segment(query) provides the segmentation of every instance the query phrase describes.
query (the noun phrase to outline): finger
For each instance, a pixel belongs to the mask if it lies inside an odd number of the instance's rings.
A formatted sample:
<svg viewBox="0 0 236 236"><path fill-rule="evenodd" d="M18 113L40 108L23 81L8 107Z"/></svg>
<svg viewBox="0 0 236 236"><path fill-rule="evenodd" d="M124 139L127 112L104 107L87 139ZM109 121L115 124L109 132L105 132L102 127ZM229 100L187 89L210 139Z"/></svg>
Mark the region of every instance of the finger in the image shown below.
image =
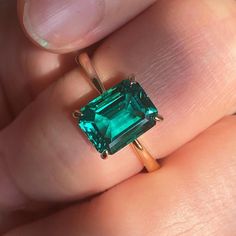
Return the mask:
<svg viewBox="0 0 236 236"><path fill-rule="evenodd" d="M193 20L189 16L189 11L183 11L183 6L177 3L164 1L157 4L125 29L118 33L97 52L95 59L98 71L107 82L107 86L118 82L112 78L117 77L119 71L126 73L137 72L138 79L166 119L164 123L142 136L141 140L156 158L165 156L181 146L190 140L222 117L235 111L235 60L235 56L228 46L235 47L235 34L234 19L229 10L226 18L222 18L217 9L200 1L192 1L191 9L195 9ZM77 130L70 117L71 111L83 105L91 98L96 96L86 80L77 70L62 79L38 97L36 101L24 111L18 119L1 134L1 150L13 183L27 196L33 199L52 201L67 201L80 198L100 192L139 172L142 167L132 152L128 147L107 161L102 161L81 132ZM193 23L200 19L207 19L208 25L199 27L197 33L190 24L184 29L185 35L183 35L183 25L174 25L178 22L187 21ZM163 28L173 25L169 30L176 36L176 41L171 40L172 34L166 34ZM169 11L174 8L176 13L162 16L161 11ZM181 44L176 43L178 34L181 34ZM137 48L129 44L129 40L137 43ZM161 58L165 58L168 62L163 65ZM155 30L150 27L150 21L155 25ZM155 44L151 46L150 37ZM111 62L117 63L117 69ZM196 42L191 41L187 38L193 38ZM207 57L207 64L202 60ZM166 25L167 20L173 23ZM121 57L124 57L124 65L122 62ZM143 37L136 36L143 33ZM220 47L222 51L215 50ZM177 21L178 17L182 17Z"/></svg>
<svg viewBox="0 0 236 236"><path fill-rule="evenodd" d="M44 50L40 49L27 40L21 29L17 20L16 9L16 0L4 0L0 2L0 30L1 34L0 41L0 94L0 115L1 119L0 124L0 128L4 128L43 90L51 83L59 78L63 74L75 67L74 55L63 55L63 56L47 52Z"/></svg>
<svg viewBox="0 0 236 236"><path fill-rule="evenodd" d="M236 178L235 174L236 162L236 117L228 117L207 130L193 141L187 144L178 151L172 155L164 162L164 166L161 170L150 175L139 175L121 184L104 194L90 202L75 206L58 213L47 218L14 230L5 236L25 235L46 235L134 235L234 235L235 229L235 225L234 221L236 212L235 201Z"/></svg>
<svg viewBox="0 0 236 236"><path fill-rule="evenodd" d="M157 155L164 156L194 137L201 131L205 129L218 120L225 114L233 114L236 110L236 82L235 77L236 69L236 34L235 27L236 19L234 15L236 10L234 1L228 0L223 2L219 0L183 1L160 1L141 17L109 38L98 50L95 55L94 61L99 75L105 79L135 72L137 80L141 82L147 92L154 100L166 121L157 129L153 129L144 136L143 141L145 145Z"/></svg>
<svg viewBox="0 0 236 236"><path fill-rule="evenodd" d="M132 150L128 148L107 161L103 161L82 133L77 127L76 121L72 117L72 112L96 94L90 86L79 70L75 70L54 84L37 98L18 118L12 125L8 127L0 134L1 152L1 156L3 164L2 171L6 177L7 184L1 184L1 188L11 195L6 198L0 195L3 206L21 207L31 200L56 201L76 200L95 193L102 191L111 186L115 183L123 180L123 176L127 176L140 170L140 163L135 159ZM132 157L128 160L115 157L124 155L122 153L127 154ZM10 173L3 172L6 168ZM23 141L18 142L19 138Z"/></svg>
<svg viewBox="0 0 236 236"><path fill-rule="evenodd" d="M150 0L144 1L140 0L136 1L130 0L127 1L123 0L116 1L102 0L78 0L67 1L63 0L57 1L42 0L44 1L30 0L19 0L19 11L20 19L27 33L34 42L44 48L58 52L64 52L73 51L77 49L85 47L99 40L113 31L131 19L153 3L155 0Z"/></svg>

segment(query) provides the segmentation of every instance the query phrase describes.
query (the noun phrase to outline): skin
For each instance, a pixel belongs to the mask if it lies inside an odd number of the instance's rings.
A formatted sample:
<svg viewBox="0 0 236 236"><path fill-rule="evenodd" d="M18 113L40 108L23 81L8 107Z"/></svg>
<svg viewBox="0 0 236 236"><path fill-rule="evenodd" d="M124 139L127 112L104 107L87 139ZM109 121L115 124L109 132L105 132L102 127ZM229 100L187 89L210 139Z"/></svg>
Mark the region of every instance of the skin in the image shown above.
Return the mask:
<svg viewBox="0 0 236 236"><path fill-rule="evenodd" d="M106 161L101 160L71 118L69 113L97 95L74 63L75 49L81 49L81 45L76 44L69 54L63 55L50 53L46 50L33 45L27 38L30 34L24 26L22 8L18 7L20 24L15 14L16 6L15 1L1 1L0 6L0 31L4 33L0 40L0 76L1 82L0 109L0 180L0 201L1 223L0 227L1 233L7 236L30 235L146 235L234 235L236 210L235 206L236 130L236 117L231 115L236 112L236 35L235 0L185 0L165 1L159 0L131 22L126 24L107 39L95 50L92 58L99 74L108 88L126 75L135 72L136 76L165 118L164 122L142 136L142 142L160 161L163 168L152 174L139 173L143 168L129 146ZM94 35L84 40L87 47L102 36ZM104 32L103 37L118 28L118 24L109 31ZM68 49L52 49L58 53ZM20 25L24 28L25 33L21 30Z"/></svg>

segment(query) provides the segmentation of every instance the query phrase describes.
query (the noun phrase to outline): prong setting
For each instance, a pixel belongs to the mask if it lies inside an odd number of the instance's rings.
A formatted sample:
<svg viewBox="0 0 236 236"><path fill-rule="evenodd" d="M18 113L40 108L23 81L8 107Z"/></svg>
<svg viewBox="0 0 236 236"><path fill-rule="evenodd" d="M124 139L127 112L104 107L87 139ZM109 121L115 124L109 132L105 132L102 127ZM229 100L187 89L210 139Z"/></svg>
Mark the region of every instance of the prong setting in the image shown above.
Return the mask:
<svg viewBox="0 0 236 236"><path fill-rule="evenodd" d="M107 150L104 150L101 154L101 158L105 160L106 159L108 158L109 154Z"/></svg>
<svg viewBox="0 0 236 236"><path fill-rule="evenodd" d="M75 110L72 114L73 118L76 119L80 119L83 115L79 110Z"/></svg>
<svg viewBox="0 0 236 236"><path fill-rule="evenodd" d="M164 121L164 117L158 114L154 119L156 120L154 121L160 122Z"/></svg>
<svg viewBox="0 0 236 236"><path fill-rule="evenodd" d="M129 81L130 79L131 85L132 85L136 83L136 78L134 74L132 74L128 76Z"/></svg>
<svg viewBox="0 0 236 236"><path fill-rule="evenodd" d="M157 109L138 82L133 74L127 77L120 83L109 90L107 92L106 96L98 97L84 107L79 111L75 110L72 114L73 118L77 120L77 124L88 137L91 142L100 154L102 159L107 159L109 155L111 155L115 153L125 146L126 146L131 137L136 138L155 126L157 122L163 121L163 117L159 115ZM105 92L105 88L96 71L92 62L86 53L83 53L75 58L76 63L81 66L90 81L98 91L101 94ZM140 142L136 139L133 143L134 150L138 154L139 158L149 173L156 170L160 167L157 162ZM103 131L105 126L114 128L114 132L104 133ZM114 95L119 95L121 98L118 103ZM135 124L139 129L134 130L131 125ZM122 136L124 131L127 133L126 137ZM136 116L140 121L137 125ZM143 113L142 119L140 119L140 114ZM127 106L127 111L122 108ZM113 122L116 125L109 125ZM89 108L92 112L87 112ZM126 125L117 125L122 123ZM122 112L120 112L124 110L124 116ZM99 116L95 115L99 112Z"/></svg>

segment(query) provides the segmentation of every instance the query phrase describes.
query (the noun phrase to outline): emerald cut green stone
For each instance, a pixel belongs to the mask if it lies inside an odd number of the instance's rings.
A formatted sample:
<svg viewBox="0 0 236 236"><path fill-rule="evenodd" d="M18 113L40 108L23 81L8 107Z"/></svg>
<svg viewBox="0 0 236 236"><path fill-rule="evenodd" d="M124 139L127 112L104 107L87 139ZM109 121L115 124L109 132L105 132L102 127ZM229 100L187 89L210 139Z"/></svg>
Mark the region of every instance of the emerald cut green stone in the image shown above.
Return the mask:
<svg viewBox="0 0 236 236"><path fill-rule="evenodd" d="M114 154L128 144L132 142L156 124L155 117L157 116L158 112L156 108L147 95L139 83L128 80L123 80L122 82L108 90L104 93L90 102L84 107L81 110L81 116L79 119L78 123L80 127L97 150L98 152L102 153L107 150L109 154Z"/></svg>

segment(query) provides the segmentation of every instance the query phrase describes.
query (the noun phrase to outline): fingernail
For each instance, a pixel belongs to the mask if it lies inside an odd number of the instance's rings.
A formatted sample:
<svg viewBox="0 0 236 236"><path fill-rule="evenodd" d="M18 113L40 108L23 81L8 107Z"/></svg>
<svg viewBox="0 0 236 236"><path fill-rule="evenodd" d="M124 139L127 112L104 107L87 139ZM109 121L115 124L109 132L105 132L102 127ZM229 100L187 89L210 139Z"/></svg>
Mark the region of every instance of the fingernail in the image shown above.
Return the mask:
<svg viewBox="0 0 236 236"><path fill-rule="evenodd" d="M33 39L35 41L43 47L50 49L61 49L71 47L80 40L97 26L101 20L103 16L104 8L104 0L25 0L24 6L23 19L23 23L25 28L28 33Z"/></svg>

